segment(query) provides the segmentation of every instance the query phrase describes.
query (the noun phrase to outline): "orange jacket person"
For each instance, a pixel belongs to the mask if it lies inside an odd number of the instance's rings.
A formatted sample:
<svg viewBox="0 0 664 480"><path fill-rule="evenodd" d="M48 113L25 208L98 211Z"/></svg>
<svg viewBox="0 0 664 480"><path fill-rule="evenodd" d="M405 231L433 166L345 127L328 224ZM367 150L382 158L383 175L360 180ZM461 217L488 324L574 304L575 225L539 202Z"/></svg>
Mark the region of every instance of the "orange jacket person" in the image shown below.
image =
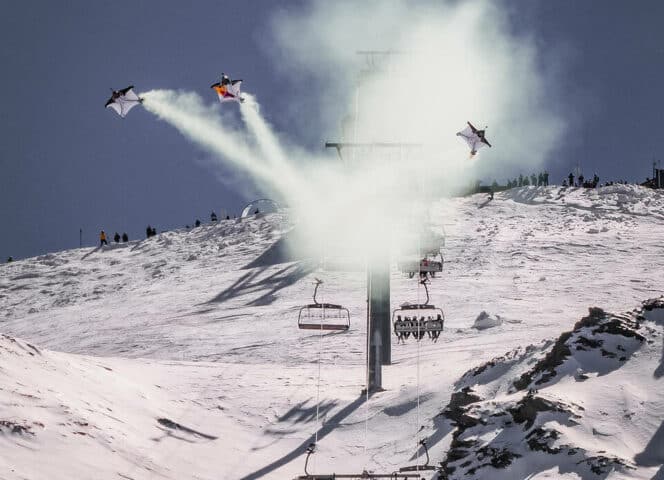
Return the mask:
<svg viewBox="0 0 664 480"><path fill-rule="evenodd" d="M104 244L108 245L105 232L102 230L100 234L100 247L104 245Z"/></svg>

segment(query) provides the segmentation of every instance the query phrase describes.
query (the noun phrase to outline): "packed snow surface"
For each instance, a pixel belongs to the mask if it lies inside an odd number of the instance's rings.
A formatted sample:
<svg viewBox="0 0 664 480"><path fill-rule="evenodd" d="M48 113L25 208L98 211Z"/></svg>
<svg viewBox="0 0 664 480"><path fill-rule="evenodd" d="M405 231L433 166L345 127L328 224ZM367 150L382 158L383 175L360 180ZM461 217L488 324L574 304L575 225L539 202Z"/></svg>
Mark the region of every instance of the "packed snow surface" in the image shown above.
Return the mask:
<svg viewBox="0 0 664 480"><path fill-rule="evenodd" d="M415 457L418 438L427 438L433 465L445 461L456 427L441 415L465 372L515 349L540 349L573 327L595 305L607 312L626 312L663 293L664 195L635 186L618 185L596 189L525 187L497 193L491 202L485 195L435 201L429 213L434 233L446 234L444 271L430 282L431 302L445 309L445 330L438 342L392 342L392 365L383 368L384 391L366 400L360 393L365 381L366 285L364 271L342 270L287 253L282 246L294 227L286 212L220 222L189 230L166 232L146 240L53 253L0 266L0 472L0 479L292 478L303 473L305 448L317 437L319 447L310 462L310 473L387 472L424 460ZM594 374L585 382L577 382L573 374L558 382L545 400L566 403L586 431L565 426L561 434L569 444L620 460L626 467L593 472L590 465L560 469L558 462L523 456L500 473L507 478L649 478L662 471L664 400L660 394L664 373L661 312L648 313L649 334L611 374ZM349 332L321 335L295 327L299 306L311 302L314 276L324 280L318 300L347 306L352 318ZM396 270L397 258L393 258L391 305L424 301L422 287ZM482 401L496 401L491 395L509 395L511 360L506 359L482 392ZM501 322L484 329L472 328L481 311ZM494 478L490 467L477 470L475 478ZM501 428L479 432L489 444ZM601 439L602 448L587 444L592 439ZM496 398L507 403L520 399Z"/></svg>

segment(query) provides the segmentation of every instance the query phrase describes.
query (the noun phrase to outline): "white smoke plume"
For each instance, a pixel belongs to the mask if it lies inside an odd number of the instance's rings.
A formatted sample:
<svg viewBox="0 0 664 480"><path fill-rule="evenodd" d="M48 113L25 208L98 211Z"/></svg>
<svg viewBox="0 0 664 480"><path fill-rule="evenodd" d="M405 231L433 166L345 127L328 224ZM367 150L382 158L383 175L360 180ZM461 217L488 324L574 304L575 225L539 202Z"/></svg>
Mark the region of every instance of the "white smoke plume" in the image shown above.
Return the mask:
<svg viewBox="0 0 664 480"><path fill-rule="evenodd" d="M266 125L260 130L261 138L266 138L268 152L257 150L245 133L233 128L230 123L222 119L217 108L204 106L201 97L195 93L166 90L153 90L141 94L145 108L176 128L187 138L214 154L219 160L229 164L240 172L247 174L263 189L273 195L279 195L295 186L297 180L291 176L282 174L288 166L278 160L283 157L274 141L270 141L271 133ZM243 107L243 111L255 112L256 106L250 103ZM253 122L258 113L251 113L247 115Z"/></svg>
<svg viewBox="0 0 664 480"><path fill-rule="evenodd" d="M540 167L562 138L564 122L552 112L562 99L554 97L555 88L541 66L547 63L546 52L537 51L534 40L514 34L507 14L498 2L480 1L451 2L371 1L342 1L314 2L302 9L282 12L273 21L274 40L271 54L288 79L304 79L303 91L316 91L316 99L300 94L294 100L317 102L314 116L301 116L307 110L295 105L301 122L307 126L318 125L323 135L336 132L344 115L358 124L344 132L360 141L408 141L425 143L432 150L421 161L446 177L459 167L470 169L472 178L487 172L503 176L506 169L513 171L522 165L527 172ZM464 165L465 147L454 134L465 126L467 120L479 127L488 126L487 136L496 146L490 151L484 151L476 163ZM392 51L392 55L364 55L365 51Z"/></svg>
<svg viewBox="0 0 664 480"><path fill-rule="evenodd" d="M550 81L542 74L540 54L529 39L515 36L506 15L493 3L483 1L418 3L405 1L329 2L307 3L304 9L279 13L273 21L272 56L292 86L293 123L301 125L303 137L364 144L361 148L342 148L343 159L285 146L259 112L257 100L249 95L240 110L247 132L229 129L214 108L206 108L196 94L159 91L144 93L146 107L195 142L218 155L223 160L252 175L260 187L291 207L308 242L332 254L342 246L355 253L365 253L395 241L395 231L402 231L409 218L416 224L426 221L428 202L480 177L499 177L521 165L529 172L540 168L563 135L563 121L548 108L554 101ZM469 160L467 145L454 135L469 121L487 129L487 136L495 147L483 150L476 160Z"/></svg>

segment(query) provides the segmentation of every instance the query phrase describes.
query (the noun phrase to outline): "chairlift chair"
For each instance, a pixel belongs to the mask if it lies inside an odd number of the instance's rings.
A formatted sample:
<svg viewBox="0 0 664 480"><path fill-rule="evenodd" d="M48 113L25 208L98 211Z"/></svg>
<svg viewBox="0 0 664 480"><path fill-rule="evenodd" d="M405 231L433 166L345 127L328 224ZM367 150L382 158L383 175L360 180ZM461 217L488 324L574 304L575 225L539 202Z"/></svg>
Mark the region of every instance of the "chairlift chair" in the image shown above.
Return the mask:
<svg viewBox="0 0 664 480"><path fill-rule="evenodd" d="M429 457L428 449L426 444L426 440L422 439L419 443L424 449L426 457L426 462L422 465L416 465L403 467L399 469L399 472L427 471L431 471L436 470L437 466L429 465L430 458Z"/></svg>
<svg viewBox="0 0 664 480"><path fill-rule="evenodd" d="M411 336L415 339L419 341L426 335L435 342L437 341L444 328L444 313L442 309L429 304L429 297L426 277L419 282L425 287L426 297L425 303L421 304L415 304L405 303L393 312L392 321L395 335L397 336L398 342L403 342Z"/></svg>
<svg viewBox="0 0 664 480"><path fill-rule="evenodd" d="M444 263L442 254L438 253L440 257L440 261L431 259L429 254L426 255L418 262L414 260L405 260L398 263L399 270L409 275L409 278L413 278L417 272L421 275L428 274L435 278L435 274L443 271L443 265Z"/></svg>
<svg viewBox="0 0 664 480"><path fill-rule="evenodd" d="M314 283L315 287L313 297L314 303L306 305L300 308L298 316L298 328L305 330L344 331L348 330L350 326L350 315L349 310L341 305L329 303L320 303L316 300L316 296L318 288L323 282L316 278Z"/></svg>
<svg viewBox="0 0 664 480"><path fill-rule="evenodd" d="M360 473L342 474L335 473L329 474L310 474L307 469L310 456L315 452L316 447L316 443L311 443L306 450L305 468L304 466L305 474L295 478L295 480L324 480L347 479L365 480L382 479L402 480L419 479L423 477L418 473L407 473L401 471L388 473L380 473L370 472L366 470Z"/></svg>
<svg viewBox="0 0 664 480"><path fill-rule="evenodd" d="M444 261L442 253L442 249L445 244L445 236L434 232L431 228L424 226L408 244L406 245L401 253L401 259L398 263L398 268L412 279L417 272L422 276L427 274L434 278L436 273L442 272Z"/></svg>

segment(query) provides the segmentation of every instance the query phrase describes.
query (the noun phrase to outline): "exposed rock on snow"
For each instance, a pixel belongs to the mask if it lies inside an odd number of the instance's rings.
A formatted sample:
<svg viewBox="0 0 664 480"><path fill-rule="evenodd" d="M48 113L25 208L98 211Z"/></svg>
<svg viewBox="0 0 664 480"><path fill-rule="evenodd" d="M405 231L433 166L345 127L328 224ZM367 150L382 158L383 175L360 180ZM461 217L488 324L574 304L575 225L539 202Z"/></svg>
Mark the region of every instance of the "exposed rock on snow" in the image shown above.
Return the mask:
<svg viewBox="0 0 664 480"><path fill-rule="evenodd" d="M514 386L519 390L527 388L538 388L553 379L560 378L560 373L555 370L560 367L560 372L568 373L579 370L606 373L606 369L613 367L618 369L618 365L608 365L592 354L599 352L601 356L606 357L624 362L640 345L646 339L637 332L639 328L638 319L628 316L607 315L601 308L589 308L589 315L575 325L573 330L562 334L553 346L549 353L531 369L514 382ZM588 355L581 355L581 352L588 352ZM561 367L565 362L569 363L565 367Z"/></svg>
<svg viewBox="0 0 664 480"><path fill-rule="evenodd" d="M30 425L24 422L18 422L6 420L0 420L0 434L5 433L23 435L34 435L33 426ZM44 425L38 422L33 423L42 427Z"/></svg>
<svg viewBox="0 0 664 480"><path fill-rule="evenodd" d="M616 473L620 478L635 475L639 467L653 465L652 455L664 462L664 452L643 443L643 438L658 437L651 423L647 433L635 416L644 413L641 391L649 386L636 384L634 372L657 363L656 347L664 335L660 324L664 310L664 298L644 302L640 308L626 315L609 314L598 308L591 308L589 315L577 323L572 331L562 334L555 342L514 350L466 373L458 383L449 405L441 414L453 423L455 429L447 456L441 464L440 478L510 479L523 478L552 469L560 475L572 473L582 478L605 478ZM573 373L583 370L587 380L580 384ZM606 411L622 403L627 411ZM628 438L642 438L640 445L629 444ZM632 389L624 388L628 382Z"/></svg>
<svg viewBox="0 0 664 480"><path fill-rule="evenodd" d="M642 314L645 319L657 323L664 323L664 310L661 299L652 299L645 302L643 306Z"/></svg>

